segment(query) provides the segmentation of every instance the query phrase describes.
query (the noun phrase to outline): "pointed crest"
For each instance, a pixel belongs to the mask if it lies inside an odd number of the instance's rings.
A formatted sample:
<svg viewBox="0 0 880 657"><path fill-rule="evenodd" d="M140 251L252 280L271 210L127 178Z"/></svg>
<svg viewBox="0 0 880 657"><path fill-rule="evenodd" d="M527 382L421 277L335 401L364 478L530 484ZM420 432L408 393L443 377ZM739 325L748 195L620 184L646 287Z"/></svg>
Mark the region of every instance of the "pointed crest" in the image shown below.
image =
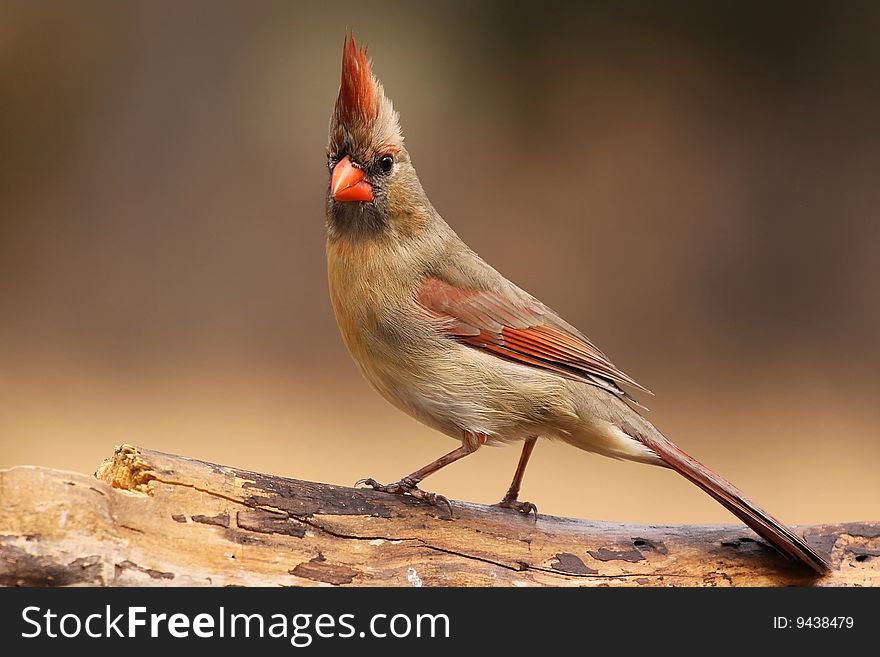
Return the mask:
<svg viewBox="0 0 880 657"><path fill-rule="evenodd" d="M338 150L344 146L365 151L386 148L401 148L403 143L399 127L398 116L380 84L373 74L366 47L359 47L353 35L348 34L344 40L341 81L331 125L331 146Z"/></svg>
<svg viewBox="0 0 880 657"><path fill-rule="evenodd" d="M368 124L375 120L379 111L377 83L372 73L371 64L367 57L367 47L359 48L352 34L348 34L345 40L343 51L341 83L336 104L336 114L340 122L347 125L362 124Z"/></svg>

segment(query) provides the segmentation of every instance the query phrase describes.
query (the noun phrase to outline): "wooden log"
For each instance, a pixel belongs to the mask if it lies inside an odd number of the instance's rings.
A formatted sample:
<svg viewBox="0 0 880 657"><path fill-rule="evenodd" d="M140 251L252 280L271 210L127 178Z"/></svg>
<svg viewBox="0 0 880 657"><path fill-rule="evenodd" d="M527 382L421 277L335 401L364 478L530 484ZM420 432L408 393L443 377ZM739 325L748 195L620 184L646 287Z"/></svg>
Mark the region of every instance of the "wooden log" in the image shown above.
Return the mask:
<svg viewBox="0 0 880 657"><path fill-rule="evenodd" d="M870 586L880 585L880 522L857 522L799 528L809 543L832 556L834 572L821 578L780 556L744 526L638 525L568 519L542 515L537 519L499 508L453 501L454 520L444 508L374 491L282 478L124 445L91 476L26 465L0 472L0 584L15 586L219 586L223 585L454 586Z"/></svg>

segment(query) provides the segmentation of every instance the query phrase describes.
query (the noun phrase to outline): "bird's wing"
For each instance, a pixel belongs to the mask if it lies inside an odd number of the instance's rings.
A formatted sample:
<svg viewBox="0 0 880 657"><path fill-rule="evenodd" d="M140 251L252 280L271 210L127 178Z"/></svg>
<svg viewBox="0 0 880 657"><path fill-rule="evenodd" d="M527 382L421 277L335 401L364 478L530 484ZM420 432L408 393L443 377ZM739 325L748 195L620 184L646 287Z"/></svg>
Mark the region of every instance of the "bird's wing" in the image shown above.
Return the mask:
<svg viewBox="0 0 880 657"><path fill-rule="evenodd" d="M509 360L534 367L599 387L619 396L629 397L617 384L624 384L648 392L644 387L613 365L607 357L583 335L566 323L553 311L527 295L515 300L498 291L465 289L435 277L427 277L417 293L417 301L433 316L445 320L444 329L451 337L467 345Z"/></svg>

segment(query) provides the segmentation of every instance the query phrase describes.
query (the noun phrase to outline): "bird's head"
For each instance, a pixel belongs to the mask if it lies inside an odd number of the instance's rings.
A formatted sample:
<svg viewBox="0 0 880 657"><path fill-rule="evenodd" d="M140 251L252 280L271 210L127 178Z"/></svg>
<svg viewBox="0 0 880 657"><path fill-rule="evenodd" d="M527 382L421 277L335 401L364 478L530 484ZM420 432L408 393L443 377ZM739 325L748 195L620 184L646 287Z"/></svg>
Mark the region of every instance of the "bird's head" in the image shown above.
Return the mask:
<svg viewBox="0 0 880 657"><path fill-rule="evenodd" d="M340 88L331 120L327 153L330 178L327 197L327 222L331 234L353 238L373 236L393 228L405 228L404 224L412 222L412 217L407 216L425 205L424 196L404 145L397 113L373 73L366 49L358 47L353 36L348 35L344 42Z"/></svg>

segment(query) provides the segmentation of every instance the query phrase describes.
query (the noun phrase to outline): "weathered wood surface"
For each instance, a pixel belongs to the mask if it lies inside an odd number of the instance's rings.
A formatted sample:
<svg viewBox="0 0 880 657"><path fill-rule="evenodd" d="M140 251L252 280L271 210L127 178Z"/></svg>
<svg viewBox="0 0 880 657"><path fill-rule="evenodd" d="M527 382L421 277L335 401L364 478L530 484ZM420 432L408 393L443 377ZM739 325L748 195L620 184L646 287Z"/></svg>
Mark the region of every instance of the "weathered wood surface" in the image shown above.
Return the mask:
<svg viewBox="0 0 880 657"><path fill-rule="evenodd" d="M801 528L808 542L831 555L835 572L820 579L774 552L743 526L651 526L575 520L541 515L537 521L507 510L453 501L454 521L444 509L366 489L352 489L255 473L124 445L91 476L25 465L0 472L0 584L30 586L94 585L157 586L263 585L536 586L738 586L789 585L874 586L880 584L880 522L862 522Z"/></svg>

